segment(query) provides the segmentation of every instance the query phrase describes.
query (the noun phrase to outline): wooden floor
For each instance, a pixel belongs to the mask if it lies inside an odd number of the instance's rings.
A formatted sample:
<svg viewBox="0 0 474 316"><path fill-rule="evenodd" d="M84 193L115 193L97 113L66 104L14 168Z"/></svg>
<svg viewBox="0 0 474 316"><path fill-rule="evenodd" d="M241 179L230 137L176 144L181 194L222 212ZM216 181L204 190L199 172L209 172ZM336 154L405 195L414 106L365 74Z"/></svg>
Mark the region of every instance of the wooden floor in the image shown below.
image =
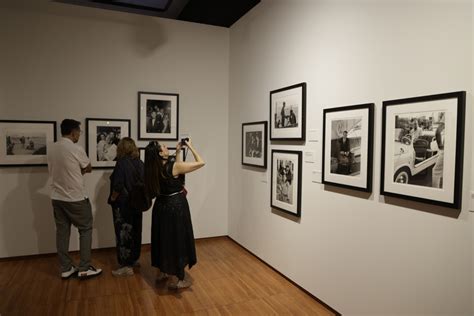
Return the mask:
<svg viewBox="0 0 474 316"><path fill-rule="evenodd" d="M1 316L18 315L181 315L273 315L277 314L310 315L335 315L320 304L228 238L197 240L198 264L188 271L194 285L189 289L178 292L168 291L165 283L155 284L156 269L151 267L149 247L145 247L140 259L141 267L137 268L134 276L119 278L111 276L111 270L116 268L115 252L109 249L93 252L93 263L104 270L103 274L97 278L83 281L72 279L64 281L59 278L55 256L0 262L0 312Z"/></svg>

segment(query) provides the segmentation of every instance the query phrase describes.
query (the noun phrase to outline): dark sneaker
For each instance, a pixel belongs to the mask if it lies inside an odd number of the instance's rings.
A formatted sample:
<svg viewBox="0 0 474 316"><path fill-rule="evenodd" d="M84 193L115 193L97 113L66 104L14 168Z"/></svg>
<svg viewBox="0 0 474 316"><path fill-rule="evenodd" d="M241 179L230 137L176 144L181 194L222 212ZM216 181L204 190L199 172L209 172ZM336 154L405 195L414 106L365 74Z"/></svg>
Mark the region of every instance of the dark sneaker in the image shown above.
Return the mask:
<svg viewBox="0 0 474 316"><path fill-rule="evenodd" d="M97 269L92 266L89 266L89 269L85 271L79 271L78 273L78 277L81 279L86 279L94 277L99 275L102 273L102 269Z"/></svg>
<svg viewBox="0 0 474 316"><path fill-rule="evenodd" d="M61 273L61 278L63 279L67 279L76 274L78 270L75 266L71 266L70 270L66 271Z"/></svg>

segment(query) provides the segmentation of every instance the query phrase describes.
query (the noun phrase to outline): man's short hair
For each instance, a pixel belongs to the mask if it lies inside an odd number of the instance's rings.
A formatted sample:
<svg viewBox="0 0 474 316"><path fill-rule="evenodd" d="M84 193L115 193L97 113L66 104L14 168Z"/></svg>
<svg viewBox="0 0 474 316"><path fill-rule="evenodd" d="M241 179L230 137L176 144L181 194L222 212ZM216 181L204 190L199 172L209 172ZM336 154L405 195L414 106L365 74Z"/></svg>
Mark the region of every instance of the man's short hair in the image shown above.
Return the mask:
<svg viewBox="0 0 474 316"><path fill-rule="evenodd" d="M348 134L348 132L347 131L343 131L343 134Z"/></svg>
<svg viewBox="0 0 474 316"><path fill-rule="evenodd" d="M80 129L81 122L71 119L64 119L61 123L61 132L62 136L70 135L74 129L75 130Z"/></svg>

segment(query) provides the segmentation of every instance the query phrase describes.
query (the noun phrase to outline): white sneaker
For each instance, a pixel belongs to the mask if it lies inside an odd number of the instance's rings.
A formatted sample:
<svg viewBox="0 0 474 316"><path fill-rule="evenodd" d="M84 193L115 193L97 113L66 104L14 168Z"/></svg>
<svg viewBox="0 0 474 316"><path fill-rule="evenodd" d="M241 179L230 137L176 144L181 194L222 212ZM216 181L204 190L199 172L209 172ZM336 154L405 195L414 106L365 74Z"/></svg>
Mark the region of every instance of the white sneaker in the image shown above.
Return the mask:
<svg viewBox="0 0 474 316"><path fill-rule="evenodd" d="M124 266L122 267L112 271L112 274L115 276L133 276L134 274L134 272L132 268L127 266Z"/></svg>
<svg viewBox="0 0 474 316"><path fill-rule="evenodd" d="M61 278L63 279L67 279L74 275L78 270L75 266L71 266L70 270L66 271L61 273Z"/></svg>
<svg viewBox="0 0 474 316"><path fill-rule="evenodd" d="M175 290L189 288L192 284L190 280L183 279L185 280L180 280L176 283L172 283L167 287L171 290Z"/></svg>
<svg viewBox="0 0 474 316"><path fill-rule="evenodd" d="M161 272L160 273L157 278L156 281L159 282L163 281L164 280L168 279L169 275L165 273Z"/></svg>
<svg viewBox="0 0 474 316"><path fill-rule="evenodd" d="M89 269L85 271L79 271L78 273L78 277L81 279L86 279L94 277L99 275L102 273L102 269L97 269L92 266L89 266Z"/></svg>

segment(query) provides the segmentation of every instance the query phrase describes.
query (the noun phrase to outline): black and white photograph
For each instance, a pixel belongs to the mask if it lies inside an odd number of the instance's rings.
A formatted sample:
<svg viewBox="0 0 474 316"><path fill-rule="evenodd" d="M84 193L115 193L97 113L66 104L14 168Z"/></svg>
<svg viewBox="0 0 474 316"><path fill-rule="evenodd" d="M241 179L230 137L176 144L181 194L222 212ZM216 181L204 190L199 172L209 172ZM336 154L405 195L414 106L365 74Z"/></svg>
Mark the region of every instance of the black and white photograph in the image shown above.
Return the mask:
<svg viewBox="0 0 474 316"><path fill-rule="evenodd" d="M7 151L7 155L46 155L46 133L36 133L14 132L7 132L6 139Z"/></svg>
<svg viewBox="0 0 474 316"><path fill-rule="evenodd" d="M139 125L138 127L140 140L174 140L178 139L178 130L179 94L163 93L139 92L138 95L138 103L139 111L138 115L139 119Z"/></svg>
<svg viewBox="0 0 474 316"><path fill-rule="evenodd" d="M462 170L462 155L463 149L465 94L461 92L389 101L384 102L382 161L382 183L381 190L382 194L396 196L449 207L456 208L460 205L460 194L462 173L457 171Z"/></svg>
<svg viewBox="0 0 474 316"><path fill-rule="evenodd" d="M0 143L1 150L0 155L0 165L3 166L23 166L46 165L47 146L56 140L56 122L44 121L3 121L0 121L1 138Z"/></svg>
<svg viewBox="0 0 474 316"><path fill-rule="evenodd" d="M97 161L116 161L117 149L117 145L121 138L121 127L102 126L98 126L97 129Z"/></svg>
<svg viewBox="0 0 474 316"><path fill-rule="evenodd" d="M373 130L373 110L374 104L363 104L324 109L323 145L323 183L369 192L371 191L372 177Z"/></svg>
<svg viewBox="0 0 474 316"><path fill-rule="evenodd" d="M272 208L300 217L301 213L301 200L302 166L302 151L272 150L272 167L271 202Z"/></svg>
<svg viewBox="0 0 474 316"><path fill-rule="evenodd" d="M252 166L264 168L268 167L267 166L267 124L266 120L261 122L242 123L242 164Z"/></svg>
<svg viewBox="0 0 474 316"><path fill-rule="evenodd" d="M117 147L121 138L130 136L131 120L93 118L86 118L86 150L89 156L93 168L113 168L117 159Z"/></svg>
<svg viewBox="0 0 474 316"><path fill-rule="evenodd" d="M302 83L271 91L270 94L270 140L305 140L306 101L306 83Z"/></svg>

